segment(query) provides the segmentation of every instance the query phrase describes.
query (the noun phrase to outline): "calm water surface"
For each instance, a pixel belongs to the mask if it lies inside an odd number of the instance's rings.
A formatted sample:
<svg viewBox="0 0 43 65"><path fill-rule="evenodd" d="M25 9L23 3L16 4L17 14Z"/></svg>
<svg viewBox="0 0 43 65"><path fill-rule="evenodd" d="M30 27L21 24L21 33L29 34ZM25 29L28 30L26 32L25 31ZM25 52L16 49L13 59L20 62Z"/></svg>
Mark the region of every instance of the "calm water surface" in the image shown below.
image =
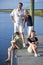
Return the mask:
<svg viewBox="0 0 43 65"><path fill-rule="evenodd" d="M12 38L13 30L13 24L11 20L10 19L10 13L8 13L0 12L0 65L7 65L5 62L6 57L7 59L7 50L10 45L10 42ZM35 20L34 23L34 28L36 32L37 35L43 35L43 17L35 16L34 19ZM27 32L27 25L24 32L26 33L24 34L27 34L26 30Z"/></svg>

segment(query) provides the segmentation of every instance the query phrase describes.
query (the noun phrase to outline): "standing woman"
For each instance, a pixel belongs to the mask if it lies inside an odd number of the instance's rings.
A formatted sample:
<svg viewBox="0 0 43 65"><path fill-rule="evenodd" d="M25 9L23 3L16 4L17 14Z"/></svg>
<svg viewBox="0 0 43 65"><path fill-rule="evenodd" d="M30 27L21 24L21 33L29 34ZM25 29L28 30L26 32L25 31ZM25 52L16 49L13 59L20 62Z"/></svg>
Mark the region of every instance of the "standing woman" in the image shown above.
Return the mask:
<svg viewBox="0 0 43 65"><path fill-rule="evenodd" d="M30 16L28 10L24 10L24 14L25 16L24 21L27 22L27 26L28 28L27 33L28 31L28 38L30 35L30 33L33 29L32 17Z"/></svg>

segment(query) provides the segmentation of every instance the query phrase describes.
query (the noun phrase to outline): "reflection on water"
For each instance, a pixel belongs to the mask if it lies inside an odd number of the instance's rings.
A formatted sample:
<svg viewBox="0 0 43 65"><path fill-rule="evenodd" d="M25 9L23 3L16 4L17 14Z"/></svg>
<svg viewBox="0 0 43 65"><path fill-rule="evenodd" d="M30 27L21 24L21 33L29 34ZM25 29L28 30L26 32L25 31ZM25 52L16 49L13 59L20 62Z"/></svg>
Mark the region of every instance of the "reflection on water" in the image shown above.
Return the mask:
<svg viewBox="0 0 43 65"><path fill-rule="evenodd" d="M10 19L10 15L9 17L10 13L6 13L2 12L4 13L0 13L0 65L7 65L7 63L5 63L5 59L7 58L7 50L10 45L11 37L12 39L13 29L13 24ZM35 16L35 17L34 21L35 19L34 25L35 23L34 28L35 30L37 35L42 34L43 36L43 17L41 17ZM24 30L25 34L27 34L26 30L28 29L26 29L27 27L26 25L25 32ZM9 65L11 64L9 63L8 63Z"/></svg>

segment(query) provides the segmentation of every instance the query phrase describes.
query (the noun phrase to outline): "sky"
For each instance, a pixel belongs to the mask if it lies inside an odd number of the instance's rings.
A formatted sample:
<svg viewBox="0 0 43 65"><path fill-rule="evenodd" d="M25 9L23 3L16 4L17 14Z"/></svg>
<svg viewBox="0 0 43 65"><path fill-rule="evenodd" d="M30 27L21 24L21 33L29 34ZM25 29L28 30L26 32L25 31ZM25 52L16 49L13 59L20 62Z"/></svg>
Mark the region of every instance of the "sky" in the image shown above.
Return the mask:
<svg viewBox="0 0 43 65"><path fill-rule="evenodd" d="M12 9L17 8L18 2L22 2L24 6L23 5L23 9L27 9L25 8L29 9L30 7L30 0L0 0L0 9ZM43 0L34 0L35 2L35 9L43 9Z"/></svg>

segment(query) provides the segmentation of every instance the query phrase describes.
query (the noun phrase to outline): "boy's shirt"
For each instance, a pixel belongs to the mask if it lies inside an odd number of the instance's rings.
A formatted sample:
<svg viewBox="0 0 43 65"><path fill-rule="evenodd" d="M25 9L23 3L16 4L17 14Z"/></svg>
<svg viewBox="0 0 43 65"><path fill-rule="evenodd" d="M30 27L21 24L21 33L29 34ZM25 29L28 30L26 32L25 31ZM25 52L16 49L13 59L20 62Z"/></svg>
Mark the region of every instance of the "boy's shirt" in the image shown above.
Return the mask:
<svg viewBox="0 0 43 65"><path fill-rule="evenodd" d="M21 48L23 48L23 42L21 37L19 35L18 39L14 38L14 40L18 40L17 41L16 45Z"/></svg>

